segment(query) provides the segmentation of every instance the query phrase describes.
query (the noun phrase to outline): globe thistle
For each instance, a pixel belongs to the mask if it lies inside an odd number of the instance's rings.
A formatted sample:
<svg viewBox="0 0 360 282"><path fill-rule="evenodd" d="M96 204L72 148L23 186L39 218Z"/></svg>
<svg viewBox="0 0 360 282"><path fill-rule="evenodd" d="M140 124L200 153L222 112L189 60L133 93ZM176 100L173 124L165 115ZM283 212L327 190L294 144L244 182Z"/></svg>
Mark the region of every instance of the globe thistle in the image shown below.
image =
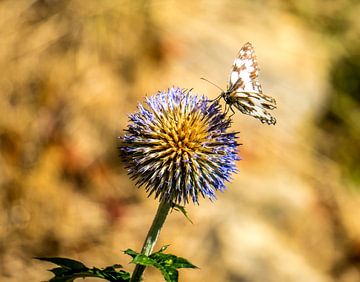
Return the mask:
<svg viewBox="0 0 360 282"><path fill-rule="evenodd" d="M225 191L225 181L231 180L231 174L237 171L235 161L239 160L236 137L237 133L227 131L230 125L230 120L226 118L217 102L211 103L204 97L199 97L181 89L173 87L166 92L161 92L151 97L146 99L146 106L139 104L137 112L129 116L129 124L125 135L121 138L120 152L129 174L139 187L144 186L149 196L153 194L161 201L165 200L169 203L182 204L188 203L190 199L198 204L199 196L206 197L212 200L216 199L215 190Z"/></svg>

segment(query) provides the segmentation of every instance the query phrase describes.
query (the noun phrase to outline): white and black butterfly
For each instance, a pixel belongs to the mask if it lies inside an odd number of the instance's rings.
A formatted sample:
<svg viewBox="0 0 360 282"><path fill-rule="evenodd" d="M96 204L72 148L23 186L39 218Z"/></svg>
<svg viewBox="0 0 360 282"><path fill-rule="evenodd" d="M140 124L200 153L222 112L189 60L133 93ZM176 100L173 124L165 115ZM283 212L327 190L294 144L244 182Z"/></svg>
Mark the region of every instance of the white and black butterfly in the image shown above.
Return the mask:
<svg viewBox="0 0 360 282"><path fill-rule="evenodd" d="M233 64L233 67L231 72L229 84L226 91L223 91L216 100L223 98L230 109L234 113L232 106L236 108L241 112L259 119L262 123L266 123L270 125L276 123L276 119L266 110L272 110L277 107L275 99L262 93L261 83L258 80L259 69L256 58L253 46L248 41L240 50L238 55Z"/></svg>

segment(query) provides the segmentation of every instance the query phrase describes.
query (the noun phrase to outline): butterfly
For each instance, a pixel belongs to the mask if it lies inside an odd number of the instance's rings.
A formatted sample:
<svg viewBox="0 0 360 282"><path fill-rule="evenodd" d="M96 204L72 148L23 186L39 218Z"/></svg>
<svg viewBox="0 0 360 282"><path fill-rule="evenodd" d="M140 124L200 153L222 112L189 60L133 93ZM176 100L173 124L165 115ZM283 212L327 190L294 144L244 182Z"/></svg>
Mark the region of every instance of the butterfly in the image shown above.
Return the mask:
<svg viewBox="0 0 360 282"><path fill-rule="evenodd" d="M266 110L272 110L276 108L276 102L274 98L263 94L261 85L258 79L259 69L253 46L248 41L240 50L233 64L229 83L226 91L223 91L216 100L223 98L229 108L234 113L233 106L243 113L254 117L258 119L263 123L266 123L273 126L277 120Z"/></svg>

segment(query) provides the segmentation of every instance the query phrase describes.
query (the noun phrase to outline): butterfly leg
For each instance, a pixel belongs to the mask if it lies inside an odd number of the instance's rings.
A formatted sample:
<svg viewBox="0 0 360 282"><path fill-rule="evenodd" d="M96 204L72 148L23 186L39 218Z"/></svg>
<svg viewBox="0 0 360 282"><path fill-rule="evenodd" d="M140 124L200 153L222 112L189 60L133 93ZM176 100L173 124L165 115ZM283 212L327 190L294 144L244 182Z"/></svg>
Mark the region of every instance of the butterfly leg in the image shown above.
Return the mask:
<svg viewBox="0 0 360 282"><path fill-rule="evenodd" d="M235 113L235 112L230 104L229 109L230 109L232 113L229 117L230 119Z"/></svg>
<svg viewBox="0 0 360 282"><path fill-rule="evenodd" d="M229 107L226 103L225 105L225 112L224 110L225 117L227 115L229 108Z"/></svg>
<svg viewBox="0 0 360 282"><path fill-rule="evenodd" d="M208 101L211 102L215 102L220 100L222 96L222 94L219 95L219 96L214 99Z"/></svg>
<svg viewBox="0 0 360 282"><path fill-rule="evenodd" d="M235 112L232 107L232 105L225 104L225 110L224 114L227 115L230 109L232 113L229 117L229 118L233 116L235 113Z"/></svg>

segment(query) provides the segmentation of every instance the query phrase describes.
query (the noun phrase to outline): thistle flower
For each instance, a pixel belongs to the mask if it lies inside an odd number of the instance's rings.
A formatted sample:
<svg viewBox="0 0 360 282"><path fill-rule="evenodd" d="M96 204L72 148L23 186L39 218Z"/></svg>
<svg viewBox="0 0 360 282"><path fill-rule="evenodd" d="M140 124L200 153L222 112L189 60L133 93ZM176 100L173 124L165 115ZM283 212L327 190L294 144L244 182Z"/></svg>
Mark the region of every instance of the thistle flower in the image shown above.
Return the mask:
<svg viewBox="0 0 360 282"><path fill-rule="evenodd" d="M149 195L153 194L161 201L178 204L186 204L191 199L194 203L198 203L199 196L206 197L212 200L216 199L215 190L225 191L225 181L231 180L231 174L237 171L235 163L239 158L237 154L236 132L226 132L230 125L230 120L226 118L217 102L211 103L204 97L199 97L181 89L173 87L166 92L161 92L147 99L145 107L139 104L137 112L129 116L129 124L125 134L121 139L120 151L129 173L139 187L144 186Z"/></svg>

